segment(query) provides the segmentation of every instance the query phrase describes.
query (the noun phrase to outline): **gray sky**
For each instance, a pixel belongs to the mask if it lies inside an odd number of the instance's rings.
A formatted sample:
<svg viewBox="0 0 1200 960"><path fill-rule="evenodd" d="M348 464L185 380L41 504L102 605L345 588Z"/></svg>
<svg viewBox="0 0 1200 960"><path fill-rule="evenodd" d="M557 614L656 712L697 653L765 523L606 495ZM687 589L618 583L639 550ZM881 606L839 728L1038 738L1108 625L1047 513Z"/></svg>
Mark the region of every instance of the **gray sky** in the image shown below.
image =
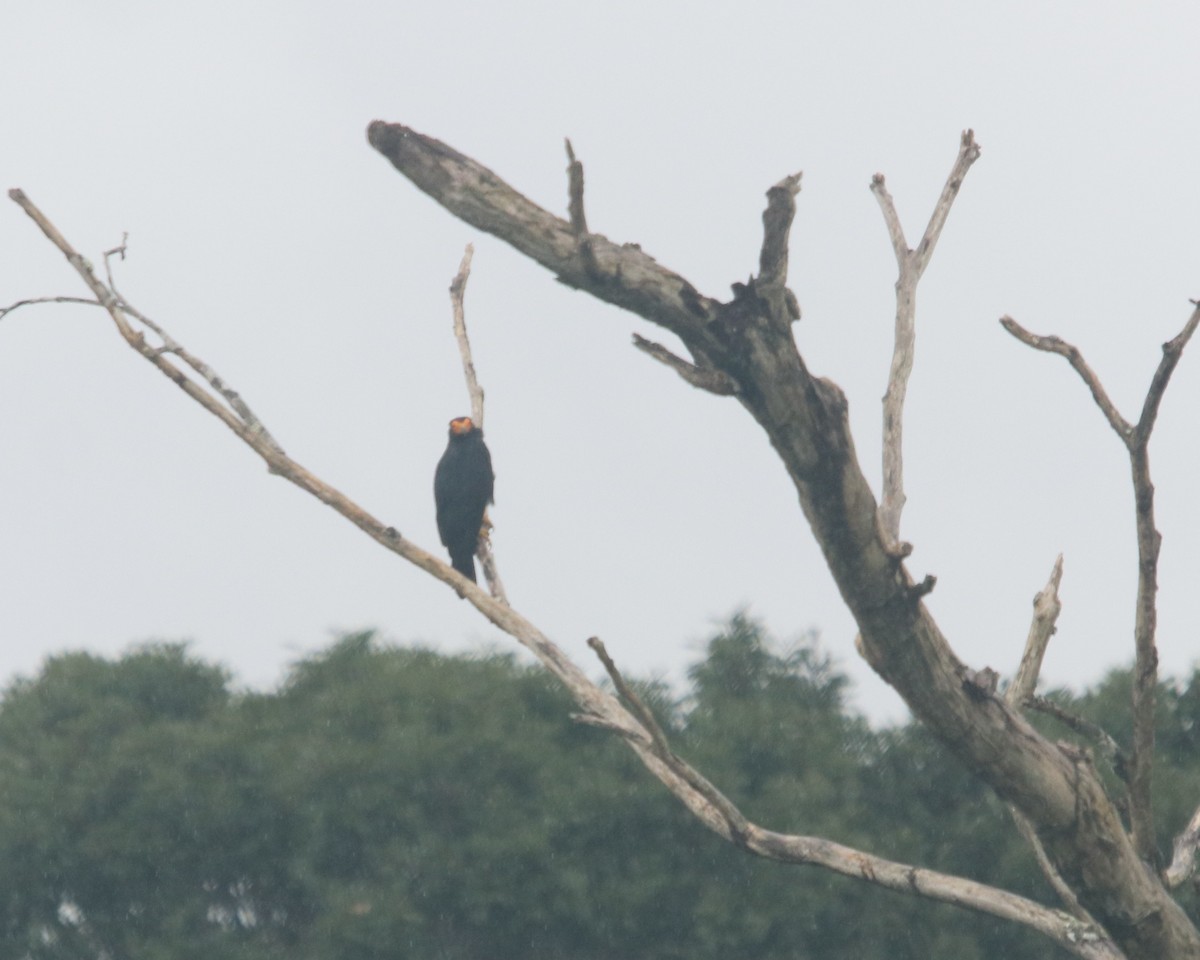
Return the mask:
<svg viewBox="0 0 1200 960"><path fill-rule="evenodd" d="M717 298L756 269L765 189L803 168L790 278L805 313L795 332L810 368L846 389L859 455L870 478L879 477L880 404L891 349L895 264L869 178L885 172L911 243L919 238L968 125L983 145L919 291L917 360L905 423L911 572L939 576L929 605L962 658L1012 674L1028 627L1031 599L1064 551L1063 615L1043 673L1047 683L1089 683L1131 657L1136 558L1126 453L1067 364L1016 344L996 323L1001 314L1078 344L1127 418L1136 418L1162 343L1180 330L1200 289L1199 64L1200 7L1189 3L1067 5L945 2L717 3L284 3L16 2L0 12L0 166L5 188L20 186L94 262L128 230L130 258L118 268L121 292L234 384L295 458L428 549L437 549L430 484L449 418L468 410L445 292L467 242L477 245L467 307L497 472L496 549L512 602L594 672L583 641L597 633L630 673L680 675L716 622L744 604L784 638L814 627L855 680L859 704L877 718L902 717L902 706L853 654L853 630L768 442L736 402L699 393L628 346L632 330L663 340L648 324L558 285L547 272L441 211L366 145L365 126L375 118L408 124L469 154L545 207L565 211L565 135L586 165L589 226L617 242L634 242ZM227 663L242 682L263 686L339 631L363 627L449 649L507 641L453 595L284 482L120 341L104 313L78 305L25 308L0 321L0 679L34 671L45 654L71 648L115 654L136 640L192 638L200 655ZM1159 646L1166 673L1186 672L1197 655L1200 343L1177 370L1151 449L1163 543ZM85 293L74 273L14 204L0 204L0 305L30 296Z"/></svg>

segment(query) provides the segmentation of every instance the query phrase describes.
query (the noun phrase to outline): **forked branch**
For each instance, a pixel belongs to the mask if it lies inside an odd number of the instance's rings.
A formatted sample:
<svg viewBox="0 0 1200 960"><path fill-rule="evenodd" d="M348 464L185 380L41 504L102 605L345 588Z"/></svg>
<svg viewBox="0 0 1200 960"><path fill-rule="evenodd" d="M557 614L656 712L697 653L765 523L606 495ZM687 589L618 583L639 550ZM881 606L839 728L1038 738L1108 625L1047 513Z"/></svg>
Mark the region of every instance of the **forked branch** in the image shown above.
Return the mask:
<svg viewBox="0 0 1200 960"><path fill-rule="evenodd" d="M1152 807L1152 777L1155 735L1154 731L1158 657L1156 644L1157 598L1157 570L1161 539L1154 520L1154 489L1149 470L1148 446L1162 398L1183 351L1200 323L1200 304L1193 300L1194 310L1179 335L1163 345L1163 355L1152 379L1136 426L1122 417L1077 347L1054 336L1035 336L1007 315L1000 320L1005 329L1017 339L1035 349L1064 356L1084 381L1095 401L1127 449L1130 458L1134 495L1138 553L1138 583L1135 623L1135 663L1132 690L1133 741L1130 750L1128 770L1130 817L1135 848L1144 861L1158 866L1160 859L1156 845Z"/></svg>
<svg viewBox="0 0 1200 960"><path fill-rule="evenodd" d="M962 134L959 153L921 240L915 249L909 248L893 201L882 174L875 174L870 187L879 202L897 261L899 273L896 283L896 309L893 356L883 403L883 492L879 512L881 529L894 547L900 544L900 519L906 500L903 481L903 409L914 360L916 293L917 285L927 266L966 174L981 152L971 129Z"/></svg>

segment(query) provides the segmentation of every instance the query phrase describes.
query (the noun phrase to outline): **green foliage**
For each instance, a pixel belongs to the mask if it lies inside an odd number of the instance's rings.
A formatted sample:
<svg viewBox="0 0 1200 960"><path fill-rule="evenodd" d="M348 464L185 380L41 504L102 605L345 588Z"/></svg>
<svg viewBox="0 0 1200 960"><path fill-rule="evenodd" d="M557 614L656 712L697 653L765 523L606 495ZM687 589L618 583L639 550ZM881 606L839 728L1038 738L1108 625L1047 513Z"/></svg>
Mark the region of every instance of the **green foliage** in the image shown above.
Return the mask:
<svg viewBox="0 0 1200 960"><path fill-rule="evenodd" d="M385 648L370 633L347 636L321 655L298 663L280 691L235 695L222 672L169 645L148 646L115 661L75 654L50 660L37 678L12 684L0 707L0 955L42 960L91 957L379 960L398 957L701 960L712 957L924 960L1064 956L1042 940L1015 927L828 874L752 859L702 829L612 735L570 721L573 705L545 675L508 657L446 657L427 650ZM758 822L777 830L823 836L895 859L957 873L1051 900L1000 804L915 725L875 732L845 704L846 680L811 637L781 649L753 619L738 613L714 636L681 701L662 685L640 685L678 749ZM1165 840L1190 814L1199 755L1200 676L1161 696L1160 826ZM1063 701L1123 734L1128 675L1115 674L1093 692Z"/></svg>

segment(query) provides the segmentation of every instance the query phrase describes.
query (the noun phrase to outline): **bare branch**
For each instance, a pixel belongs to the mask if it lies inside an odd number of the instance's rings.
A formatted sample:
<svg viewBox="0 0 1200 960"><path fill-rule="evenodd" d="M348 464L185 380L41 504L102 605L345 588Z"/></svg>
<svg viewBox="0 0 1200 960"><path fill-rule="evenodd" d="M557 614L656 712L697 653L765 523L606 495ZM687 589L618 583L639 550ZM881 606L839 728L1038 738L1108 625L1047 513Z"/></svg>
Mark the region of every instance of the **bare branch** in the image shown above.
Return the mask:
<svg viewBox="0 0 1200 960"><path fill-rule="evenodd" d="M703 798L724 819L728 838L742 846L750 825L748 820L732 802L706 778L672 751L664 732L651 711L624 679L599 637L591 637L587 643L602 662L619 695L650 736L652 752L677 776Z"/></svg>
<svg viewBox="0 0 1200 960"><path fill-rule="evenodd" d="M715 369L697 366L677 356L664 346L633 333L633 344L638 349L674 370L687 382L693 386L717 395L731 396L737 392L737 386L728 375Z"/></svg>
<svg viewBox="0 0 1200 960"><path fill-rule="evenodd" d="M1157 413L1163 396L1184 349L1200 324L1200 302L1193 300L1193 312L1182 330L1176 337L1164 344L1162 348L1163 356L1151 382L1136 429L1136 438L1143 444L1147 443L1157 417Z"/></svg>
<svg viewBox="0 0 1200 960"><path fill-rule="evenodd" d="M125 300L111 283L111 273L109 287L117 298L116 303L122 313L134 318L157 335L163 343L159 351L177 356L210 385L214 391L224 399L250 430L261 436L264 442L283 452L278 443L237 391L233 389L204 361L192 354L152 320ZM108 257L106 253L106 268L108 264Z"/></svg>
<svg viewBox="0 0 1200 960"><path fill-rule="evenodd" d="M1058 592L1063 570L1063 558L1061 554L1057 557L1047 584L1035 596L1033 604L1034 612L1024 652L1015 679L1006 692L1007 703L1020 709L1036 688L1044 655L1050 639L1056 631L1056 622L1061 610ZM1075 916L1089 923L1095 922L1080 903L1078 898L1049 859L1044 847L1028 819L1016 808L1009 804L1009 811L1020 833L1032 849L1040 870L1055 891L1063 905Z"/></svg>
<svg viewBox="0 0 1200 960"><path fill-rule="evenodd" d="M485 393L478 381L465 321L464 297L473 255L473 244L467 244L459 268L450 286L454 333L459 348L467 390L470 398L473 421L483 430L485 408ZM484 575L493 596L503 603L508 604L506 592L499 575L490 536L492 524L485 512L484 523L477 542L476 553L480 560Z"/></svg>
<svg viewBox="0 0 1200 960"><path fill-rule="evenodd" d="M918 279L926 269L950 211L968 171L980 155L981 149L975 141L973 130L969 129L962 133L959 154L943 189L922 239L914 253Z"/></svg>
<svg viewBox="0 0 1200 960"><path fill-rule="evenodd" d="M654 259L633 245L620 246L595 233L589 236L598 271L590 268L579 249L578 234L569 222L549 213L512 188L486 167L439 141L402 126L376 121L368 128L368 140L419 187L461 219L489 233L498 233L509 223L519 223L522 229L506 237L518 250L554 272L563 283L594 292L606 301L644 315L653 313L654 321L674 330L685 330L693 319L715 310L717 302L699 296L684 278L660 267ZM619 268L620 284L607 283L604 278L617 276Z"/></svg>
<svg viewBox="0 0 1200 960"><path fill-rule="evenodd" d="M85 298L60 296L25 299L20 300L0 309L0 319L19 308L24 306L51 303L66 303L102 306L100 302L96 300Z"/></svg>
<svg viewBox="0 0 1200 960"><path fill-rule="evenodd" d="M1144 860L1153 864L1161 863L1156 841L1152 807L1152 778L1155 743L1155 707L1158 679L1158 657L1156 643L1157 609L1157 570L1162 537L1156 526L1154 511L1154 488L1150 474L1148 446L1163 396L1184 349L1200 322L1200 305L1194 301L1192 314L1179 334L1163 346L1163 356L1152 378L1138 423L1127 445L1130 451L1135 507L1139 564L1137 605L1135 623L1135 662L1132 691L1133 739L1129 768L1130 817L1136 845Z"/></svg>
<svg viewBox="0 0 1200 960"><path fill-rule="evenodd" d="M1031 334L1009 317L1002 317L1001 324L1015 337L1033 348L1065 356L1087 384L1096 402L1129 452L1134 492L1139 565L1135 625L1135 663L1132 688L1133 741L1128 766L1130 817L1136 850L1145 862L1159 864L1152 813L1152 778L1155 733L1154 729L1158 658L1156 643L1157 606L1157 567L1162 539L1154 520L1154 489L1149 470L1148 445L1161 401L1181 354L1200 322L1200 304L1193 300L1194 309L1181 333L1163 346L1163 356L1152 378L1137 426L1132 425L1119 414L1097 377L1083 359L1079 349L1055 336L1044 337Z"/></svg>
<svg viewBox="0 0 1200 960"><path fill-rule="evenodd" d="M734 284L733 316L739 313L739 297L752 291L755 299L765 305L765 312L781 324L789 324L802 318L797 296L787 287L789 234L796 210L795 197L799 193L802 174L798 172L783 178L767 191L767 205L763 213L763 241L760 253L760 274L746 285Z"/></svg>
<svg viewBox="0 0 1200 960"><path fill-rule="evenodd" d="M1097 377L1085 361L1077 348L1056 336L1042 336L1031 333L1009 316L1003 316L1000 321L1001 325L1018 340L1034 349L1063 356L1078 373L1091 392L1095 401L1118 436L1128 445L1133 429L1132 425L1121 416Z"/></svg>
<svg viewBox="0 0 1200 960"><path fill-rule="evenodd" d="M906 268L911 251L906 240L893 199L886 187L886 179L883 173L876 173L872 178L871 189L880 205L899 269L902 271Z"/></svg>
<svg viewBox="0 0 1200 960"><path fill-rule="evenodd" d="M601 278L602 274L598 265L587 224L584 205L584 173L583 164L576 158L570 139L565 139L565 146L569 161L568 172L568 184L569 196L568 215L579 253L585 268L594 278Z"/></svg>
<svg viewBox="0 0 1200 960"><path fill-rule="evenodd" d="M763 215L764 235L760 258L759 280L761 284L786 285L789 258L788 249L789 236L796 209L795 197L801 188L802 172L784 177L767 191L768 203Z"/></svg>
<svg viewBox="0 0 1200 960"><path fill-rule="evenodd" d="M1197 854L1197 849L1200 845L1200 808L1197 808L1186 828L1174 841L1172 861L1163 874L1168 886L1173 889L1178 887L1195 873Z"/></svg>
<svg viewBox="0 0 1200 960"><path fill-rule="evenodd" d="M20 189L9 190L9 197L21 207L63 254L84 280L98 301L109 313L123 339L189 395L216 416L240 437L248 442L252 439L278 453L283 452L254 416L244 418L237 408L232 410L207 393L185 373L165 358L166 353L177 353L206 379L217 393L228 401L230 395L205 365L198 365L175 344L164 336L164 348L155 348L146 343L145 336L131 327L126 314L133 315L114 292L97 279L89 262L74 250L61 234L28 199ZM162 332L138 313L136 317L157 333Z"/></svg>
<svg viewBox="0 0 1200 960"><path fill-rule="evenodd" d="M1025 697L1024 704L1030 708L1055 719L1071 730L1091 740L1099 749L1114 771L1121 780L1128 782L1129 757L1115 739L1097 724L1067 710L1053 700L1035 695Z"/></svg>
<svg viewBox="0 0 1200 960"><path fill-rule="evenodd" d="M1033 604L1034 612L1025 648L1016 677L1005 695L1009 703L1019 708L1034 692L1047 646L1056 629L1056 624L1061 608L1058 591L1063 571L1063 558L1061 553L1057 558L1046 586L1036 594Z"/></svg>
<svg viewBox="0 0 1200 960"><path fill-rule="evenodd" d="M569 219L577 237L583 238L589 234L586 220L583 197L584 191L584 176L583 165L576 157L569 137L565 142L565 147L569 162L568 172L569 180Z"/></svg>
<svg viewBox="0 0 1200 960"><path fill-rule="evenodd" d="M465 323L464 298L473 255L473 244L467 244L459 269L450 286L450 293L453 315L453 327L462 362L464 376L470 400L472 419L482 431L484 424L484 392L478 381L473 362L471 349Z"/></svg>
<svg viewBox="0 0 1200 960"><path fill-rule="evenodd" d="M870 187L879 202L897 261L899 273L896 285L895 341L887 388L883 400L883 493L879 511L881 531L892 545L899 544L901 515L906 501L903 482L903 409L914 360L916 293L918 283L928 264L967 171L980 155L980 149L974 140L973 130L963 132L958 156L937 203L923 237L915 250L909 250L895 206L882 174L875 174Z"/></svg>

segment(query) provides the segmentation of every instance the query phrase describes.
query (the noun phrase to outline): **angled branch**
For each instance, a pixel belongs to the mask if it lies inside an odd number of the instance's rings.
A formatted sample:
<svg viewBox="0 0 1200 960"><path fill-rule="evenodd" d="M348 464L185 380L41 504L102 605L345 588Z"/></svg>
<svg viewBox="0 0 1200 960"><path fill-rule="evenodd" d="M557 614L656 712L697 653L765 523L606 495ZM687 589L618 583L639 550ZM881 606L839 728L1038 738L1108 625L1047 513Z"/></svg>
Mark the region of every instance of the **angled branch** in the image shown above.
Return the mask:
<svg viewBox="0 0 1200 960"><path fill-rule="evenodd" d="M790 231L796 211L795 198L799 192L802 174L798 172L782 179L767 191L767 205L763 213L763 241L760 253L760 274L746 285L734 284L735 303L730 305L736 308L739 297L752 290L756 298L760 298L766 313L782 323L791 323L799 320L801 316L800 306L794 293L787 285L789 258L788 248Z"/></svg>
<svg viewBox="0 0 1200 960"><path fill-rule="evenodd" d="M1193 312L1179 334L1161 347L1163 355L1153 377L1144 402L1142 412L1135 430L1135 442L1143 445L1147 444L1154 426L1163 396L1184 349L1200 324L1200 301L1192 300Z"/></svg>
<svg viewBox="0 0 1200 960"><path fill-rule="evenodd" d="M962 135L959 153L922 238L915 250L909 250L893 199L887 190L884 175L876 173L870 187L879 202L898 265L899 274L896 283L896 306L894 350L883 405L883 491L879 514L882 531L892 545L899 545L901 516L906 500L903 482L903 409L914 360L916 293L917 285L927 266L966 174L981 152L972 130L967 130Z"/></svg>
<svg viewBox="0 0 1200 960"><path fill-rule="evenodd" d="M1033 603L1034 612L1024 652L1015 679L1006 692L1006 701L1019 710L1034 692L1047 646L1056 629L1056 622L1061 610L1058 592L1063 570L1063 558L1061 554L1057 558L1047 584L1035 596ZM1039 868L1066 908L1076 917L1086 922L1094 922L1048 857L1044 847L1028 819L1018 810L1010 804L1009 811L1020 833L1033 850Z"/></svg>
<svg viewBox="0 0 1200 960"><path fill-rule="evenodd" d="M87 298L59 296L32 298L20 300L0 309L0 320L8 314L23 306L53 303L62 303L82 304L94 306L103 306L99 301Z"/></svg>
<svg viewBox="0 0 1200 960"><path fill-rule="evenodd" d="M633 333L633 346L672 369L690 385L717 395L727 396L737 393L737 386L729 376L718 370L695 365L677 356L664 346Z"/></svg>
<svg viewBox="0 0 1200 960"><path fill-rule="evenodd" d="M464 377L470 401L472 421L482 430L484 425L484 391L478 382L465 322L464 298L473 255L473 244L467 244L458 271L453 279L450 287L453 321L453 329L462 362Z"/></svg>
<svg viewBox="0 0 1200 960"><path fill-rule="evenodd" d="M737 807L706 778L672 751L665 734L653 714L623 677L598 636L588 639L589 646L601 661L620 697L649 734L652 751L672 772L699 794L724 820L729 838L737 845L744 846L750 823Z"/></svg>
<svg viewBox="0 0 1200 960"><path fill-rule="evenodd" d="M282 452L282 448L238 392L232 388L204 361L192 354L151 319L127 302L115 288L109 268L110 251L105 254L105 269L109 271L109 287L117 298L117 305L122 312L134 318L158 336L162 344L158 349L163 353L175 355L209 384L212 389L225 400L246 426L267 444Z"/></svg>
<svg viewBox="0 0 1200 960"><path fill-rule="evenodd" d="M1043 336L1031 333L1009 316L1003 316L1000 321L1001 325L1017 339L1033 349L1063 356L1077 372L1092 394L1093 398L1113 429L1127 446L1134 431L1132 425L1122 417L1104 389L1097 376L1083 358L1079 349L1055 335Z"/></svg>
<svg viewBox="0 0 1200 960"><path fill-rule="evenodd" d="M1070 917L1011 893L966 879L891 861L820 838L774 833L750 821L739 808L706 778L671 750L666 735L649 709L623 677L600 640L594 636L587 641L602 663L619 695L650 734L652 751L677 777L707 801L723 817L728 831L722 834L752 854L790 864L815 865L900 892L954 904L1026 925L1048 936L1070 952L1087 960L1125 960L1123 955L1092 919Z"/></svg>
<svg viewBox="0 0 1200 960"><path fill-rule="evenodd" d="M915 252L916 265L919 277L923 273L928 264L954 201L959 193L967 172L980 155L981 149L975 141L973 130L967 129L961 137L959 154L940 195L925 232Z"/></svg>
<svg viewBox="0 0 1200 960"><path fill-rule="evenodd" d="M1063 570L1063 557L1061 553L1057 558L1046 586L1036 594L1033 603L1034 612L1024 652L1015 678L1006 695L1008 702L1019 709L1033 693L1036 687L1042 663L1048 644L1056 629L1056 622L1061 610L1061 603L1058 596Z"/></svg>
<svg viewBox="0 0 1200 960"><path fill-rule="evenodd" d="M1133 485L1139 565L1135 623L1135 663L1132 690L1133 741L1128 761L1129 813L1136 850L1145 862L1158 865L1160 859L1155 838L1152 805L1152 779L1155 733L1154 729L1158 658L1156 643L1157 607L1157 567L1162 539L1154 519L1154 489L1149 470L1148 445L1165 390L1185 348L1200 323L1200 304L1192 300L1194 308L1182 331L1163 346L1163 356L1151 380L1137 425L1132 425L1119 414L1097 377L1083 359L1079 349L1055 336L1035 336L1006 315L1000 322L1017 339L1033 348L1064 356L1088 386L1095 401L1129 452Z"/></svg>

